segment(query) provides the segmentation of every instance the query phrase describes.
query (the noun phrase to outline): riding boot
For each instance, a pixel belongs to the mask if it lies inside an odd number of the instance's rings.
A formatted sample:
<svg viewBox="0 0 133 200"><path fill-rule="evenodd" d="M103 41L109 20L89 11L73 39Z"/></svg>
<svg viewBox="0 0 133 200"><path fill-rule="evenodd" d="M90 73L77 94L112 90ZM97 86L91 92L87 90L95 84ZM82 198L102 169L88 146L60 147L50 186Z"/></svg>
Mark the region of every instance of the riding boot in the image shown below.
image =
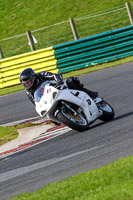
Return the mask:
<svg viewBox="0 0 133 200"><path fill-rule="evenodd" d="M95 98L98 97L98 92L94 91L91 91L85 88L83 88L83 91L87 93L91 98Z"/></svg>

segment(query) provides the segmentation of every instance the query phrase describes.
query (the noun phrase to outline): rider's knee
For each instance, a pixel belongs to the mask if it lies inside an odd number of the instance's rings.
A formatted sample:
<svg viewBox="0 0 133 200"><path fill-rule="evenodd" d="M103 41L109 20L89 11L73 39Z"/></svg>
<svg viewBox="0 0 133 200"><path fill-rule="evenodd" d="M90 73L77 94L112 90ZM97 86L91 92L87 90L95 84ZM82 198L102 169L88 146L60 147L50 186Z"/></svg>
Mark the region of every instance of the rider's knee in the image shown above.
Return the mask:
<svg viewBox="0 0 133 200"><path fill-rule="evenodd" d="M79 78L77 77L69 77L66 79L66 83L68 87L68 88L73 89L81 90L82 89L84 85L81 83L80 82Z"/></svg>

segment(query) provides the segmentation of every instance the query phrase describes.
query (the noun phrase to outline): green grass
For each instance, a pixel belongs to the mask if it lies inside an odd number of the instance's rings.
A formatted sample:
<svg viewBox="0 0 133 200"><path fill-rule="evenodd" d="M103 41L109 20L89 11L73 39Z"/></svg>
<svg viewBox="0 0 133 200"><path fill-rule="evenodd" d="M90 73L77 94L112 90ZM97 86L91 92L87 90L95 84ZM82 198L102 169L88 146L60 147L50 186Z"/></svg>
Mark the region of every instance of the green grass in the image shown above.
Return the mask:
<svg viewBox="0 0 133 200"><path fill-rule="evenodd" d="M100 0L94 0L92 1L88 0L84 0L82 3L80 0L76 0L73 2L70 0L65 0L67 1L61 0L27 0L1 0L0 3L0 18L2 19L0 22L1 30L0 39L1 39L13 36L19 34L23 33L27 30L33 30L60 22L68 20L70 18L74 18L94 13L108 9L125 4L126 0L111 0L107 2L106 0L98 1Z"/></svg>
<svg viewBox="0 0 133 200"><path fill-rule="evenodd" d="M0 145L2 145L18 137L18 133L16 128L14 127L4 127L0 126Z"/></svg>
<svg viewBox="0 0 133 200"><path fill-rule="evenodd" d="M37 200L35 199L44 200L132 200L133 198L133 156L127 158L121 159L106 166L102 167L86 172L74 176L55 183L50 184L39 190L35 192L31 193L27 193L20 195L15 198L12 199L17 200Z"/></svg>
<svg viewBox="0 0 133 200"><path fill-rule="evenodd" d="M18 133L17 129L21 129L27 127L35 126L39 124L37 123L33 123L29 122L27 123L20 124L18 125L8 126L6 127L0 126L0 145L2 145L12 140L17 138L18 137Z"/></svg>
<svg viewBox="0 0 133 200"><path fill-rule="evenodd" d="M28 30L30 30L37 40L38 42L35 46L36 49L39 49L55 45L74 40L70 26L68 21L70 17L74 19L78 34L80 39L81 38L100 33L110 30L130 25L130 22L127 13L126 8L112 13L91 18L91 14L97 15L97 12L102 12L108 9L112 9L119 6L121 7L125 6L125 2L128 0L101 0L103 1L95 0L92 1L88 0L83 0L85 1L77 0L72 1L70 0L20 0L1 0L0 3L0 41L0 45L3 51L4 57L8 57L31 51L27 40L26 34L22 36L2 41L2 39L18 35L24 33ZM40 31L34 32L34 30L44 27L53 25L64 21L66 23L56 25ZM77 18L88 15L90 16L88 19L77 20Z"/></svg>
<svg viewBox="0 0 133 200"><path fill-rule="evenodd" d="M23 90L24 90L23 86L22 85L18 85L16 86L10 87L2 89L0 89L0 96L6 95L9 94Z"/></svg>

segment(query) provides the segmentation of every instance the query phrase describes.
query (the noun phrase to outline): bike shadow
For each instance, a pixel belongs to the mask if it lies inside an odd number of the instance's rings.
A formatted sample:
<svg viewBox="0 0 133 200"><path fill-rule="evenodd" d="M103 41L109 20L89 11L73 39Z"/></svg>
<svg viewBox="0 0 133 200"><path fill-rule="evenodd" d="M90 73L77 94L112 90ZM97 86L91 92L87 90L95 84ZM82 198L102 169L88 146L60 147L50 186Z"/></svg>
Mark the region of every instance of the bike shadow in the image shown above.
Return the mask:
<svg viewBox="0 0 133 200"><path fill-rule="evenodd" d="M127 113L114 117L115 118L111 120L106 122L99 122L99 123L95 125L90 127L90 129L91 129L101 126L106 123L111 123L111 122L119 120L127 117L133 115L133 111Z"/></svg>

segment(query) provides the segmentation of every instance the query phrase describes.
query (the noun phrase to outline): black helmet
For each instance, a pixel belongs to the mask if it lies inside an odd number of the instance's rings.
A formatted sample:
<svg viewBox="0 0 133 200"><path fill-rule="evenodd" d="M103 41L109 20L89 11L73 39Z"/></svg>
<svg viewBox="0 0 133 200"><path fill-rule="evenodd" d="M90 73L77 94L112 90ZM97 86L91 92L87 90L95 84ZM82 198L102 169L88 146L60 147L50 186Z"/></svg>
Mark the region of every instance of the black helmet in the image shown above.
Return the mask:
<svg viewBox="0 0 133 200"><path fill-rule="evenodd" d="M25 69L21 72L19 79L21 83L24 87L24 88L29 89L32 87L36 78L36 75L33 69L29 68Z"/></svg>

